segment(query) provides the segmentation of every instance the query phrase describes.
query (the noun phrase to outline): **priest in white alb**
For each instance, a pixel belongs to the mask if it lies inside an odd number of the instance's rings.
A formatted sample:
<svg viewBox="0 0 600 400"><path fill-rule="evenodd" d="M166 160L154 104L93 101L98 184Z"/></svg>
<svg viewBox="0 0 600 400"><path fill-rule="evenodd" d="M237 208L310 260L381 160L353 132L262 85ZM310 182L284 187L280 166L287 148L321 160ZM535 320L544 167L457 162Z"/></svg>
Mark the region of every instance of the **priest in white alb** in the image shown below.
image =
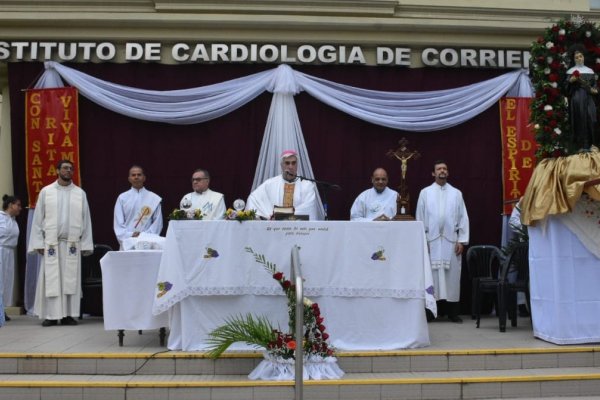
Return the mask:
<svg viewBox="0 0 600 400"><path fill-rule="evenodd" d="M192 183L193 192L187 194L180 200L180 208L187 210L200 210L204 220L216 220L223 219L226 210L223 193L213 191L209 188L210 182L210 173L205 169L198 169L194 171L191 179Z"/></svg>
<svg viewBox="0 0 600 400"><path fill-rule="evenodd" d="M382 168L377 168L373 173L371 179L373 187L362 192L355 200L351 208L350 217L350 221L390 221L396 214L398 193L394 190L387 187L388 181L388 176L386 171Z"/></svg>
<svg viewBox="0 0 600 400"><path fill-rule="evenodd" d="M45 187L40 191L36 205L29 240L28 251L43 255L39 271L33 312L41 318L43 327L57 325L60 319L61 325L78 325L73 317L80 315L81 287L81 256L91 254L93 249L92 229L89 208L85 192L72 182L73 170L73 163L67 160L61 160L57 166L58 181Z"/></svg>
<svg viewBox="0 0 600 400"><path fill-rule="evenodd" d="M462 323L462 319L458 316L459 312L461 265L461 258L464 247L469 242L469 221L465 204L463 200L462 193L447 182L448 174L447 164L443 161L437 161L434 165L434 170L432 174L435 180L433 184L421 190L418 200L416 214L416 219L423 221L429 248L435 295L436 300L446 300L448 317L453 322Z"/></svg>
<svg viewBox="0 0 600 400"><path fill-rule="evenodd" d="M130 190L120 194L118 197L115 205L113 226L115 234L121 247L125 239L133 237L138 237L141 232L159 235L163 226L163 221L161 207L162 198L144 187L146 177L143 168L139 166L132 166L129 171L128 179L131 185Z"/></svg>
<svg viewBox="0 0 600 400"><path fill-rule="evenodd" d="M287 207L293 207L295 215L308 215L310 220L318 220L320 215L316 185L312 182L307 180L301 180L297 175L299 161L297 152L293 150L285 150L280 157L281 175L268 179L255 189L249 196L246 206L246 210L256 210L257 215L264 219L271 219L274 206Z"/></svg>

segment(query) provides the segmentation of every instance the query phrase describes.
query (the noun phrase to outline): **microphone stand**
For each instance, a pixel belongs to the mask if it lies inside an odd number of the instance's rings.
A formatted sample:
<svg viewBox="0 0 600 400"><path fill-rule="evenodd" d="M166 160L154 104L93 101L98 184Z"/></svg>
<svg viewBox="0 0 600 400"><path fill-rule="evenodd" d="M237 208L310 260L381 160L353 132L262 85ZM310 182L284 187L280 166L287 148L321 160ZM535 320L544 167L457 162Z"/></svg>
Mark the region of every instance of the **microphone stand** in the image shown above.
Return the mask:
<svg viewBox="0 0 600 400"><path fill-rule="evenodd" d="M333 190L340 191L342 188L338 185L330 182L322 181L298 175L295 175L297 179L309 181L315 183L319 187L323 188L322 193L322 199L324 211L324 219L328 221L328 201L327 199L328 191L332 189Z"/></svg>

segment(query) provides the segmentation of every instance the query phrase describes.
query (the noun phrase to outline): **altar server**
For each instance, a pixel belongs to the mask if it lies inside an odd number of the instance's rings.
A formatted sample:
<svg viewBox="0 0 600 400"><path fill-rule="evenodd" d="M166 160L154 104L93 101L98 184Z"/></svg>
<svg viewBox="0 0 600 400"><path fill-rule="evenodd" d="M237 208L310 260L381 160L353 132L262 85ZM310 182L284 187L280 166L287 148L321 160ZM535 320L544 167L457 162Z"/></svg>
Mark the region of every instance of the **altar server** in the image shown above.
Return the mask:
<svg viewBox="0 0 600 400"><path fill-rule="evenodd" d="M350 217L351 221L388 221L396 215L398 193L394 190L387 187L388 181L388 176L386 171L382 168L377 168L373 173L371 179L373 187L362 192L355 200L351 208Z"/></svg>
<svg viewBox="0 0 600 400"><path fill-rule="evenodd" d="M73 316L80 315L81 285L81 256L92 254L93 248L92 229L89 208L85 192L72 182L73 162L61 159L57 166L58 181L45 187L40 191L34 214L29 241L29 252L37 252L43 255L38 276L34 308L34 313L44 320L41 325L45 327L56 325L60 319L61 325L78 325Z"/></svg>
<svg viewBox="0 0 600 400"><path fill-rule="evenodd" d="M181 199L180 206L181 209L201 210L203 216L203 220L214 220L223 219L226 209L224 199L224 195L220 193L212 191L209 187L210 181L210 175L208 171L204 169L198 169L193 172L191 180L192 184L193 192L187 194Z"/></svg>
<svg viewBox="0 0 600 400"><path fill-rule="evenodd" d="M442 160L435 162L432 174L435 180L433 184L421 190L418 200L416 214L416 219L423 221L427 238L434 283L435 296L436 300L446 300L448 317L453 322L462 324L462 320L458 315L459 311L461 264L461 257L464 246L469 242L469 222L466 208L460 191L446 182L449 175L447 164Z"/></svg>
<svg viewBox="0 0 600 400"><path fill-rule="evenodd" d="M269 179L264 182L251 193L247 201L246 210L255 210L258 216L265 219L270 219L273 213L273 206L290 207L294 207L295 214L302 215L309 215L309 220L317 220L319 215L317 189L315 183L305 180L299 179L297 175L298 165L298 155L296 151L292 150L284 150L280 157L281 175Z"/></svg>
<svg viewBox="0 0 600 400"><path fill-rule="evenodd" d="M5 316L0 315L0 327L5 317L6 321L10 320L3 308L13 304L13 294L15 263L15 253L19 235L19 228L14 218L19 215L22 208L20 199L14 196L4 195L2 199L2 211L0 211L0 303L4 303L0 311Z"/></svg>
<svg viewBox="0 0 600 400"><path fill-rule="evenodd" d="M119 195L116 202L114 212L114 231L121 247L123 240L132 237L138 237L141 232L159 235L163 226L163 221L161 207L161 197L146 189L144 185L146 178L143 168L139 166L135 165L130 168L128 179L131 185L131 189Z"/></svg>

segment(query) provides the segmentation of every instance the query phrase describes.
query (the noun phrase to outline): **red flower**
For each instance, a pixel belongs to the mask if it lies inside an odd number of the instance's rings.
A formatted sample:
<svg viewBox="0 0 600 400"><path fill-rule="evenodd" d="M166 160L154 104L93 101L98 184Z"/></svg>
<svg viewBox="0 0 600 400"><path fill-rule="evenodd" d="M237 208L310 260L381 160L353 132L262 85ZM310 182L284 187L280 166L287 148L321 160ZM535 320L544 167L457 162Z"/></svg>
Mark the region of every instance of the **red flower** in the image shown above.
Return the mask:
<svg viewBox="0 0 600 400"><path fill-rule="evenodd" d="M559 78L558 74L554 73L550 73L548 78L550 82L556 82L560 79Z"/></svg>
<svg viewBox="0 0 600 400"><path fill-rule="evenodd" d="M549 123L549 125L554 128L555 127L558 125L557 121L553 119L554 120L550 120Z"/></svg>
<svg viewBox="0 0 600 400"><path fill-rule="evenodd" d="M581 77L580 76L580 74L579 70L575 70L572 74L572 76L576 77L577 78Z"/></svg>
<svg viewBox="0 0 600 400"><path fill-rule="evenodd" d="M559 42L563 42L565 40L565 36L563 35L558 35L558 40Z"/></svg>
<svg viewBox="0 0 600 400"><path fill-rule="evenodd" d="M322 334L323 340L327 340L329 337L330 336L326 333L324 333Z"/></svg>
<svg viewBox="0 0 600 400"><path fill-rule="evenodd" d="M549 111L547 111L546 114L547 117L550 118L553 116L553 111L551 110Z"/></svg>
<svg viewBox="0 0 600 400"><path fill-rule="evenodd" d="M292 340L286 343L286 347L291 350L295 350L296 348L296 341Z"/></svg>
<svg viewBox="0 0 600 400"><path fill-rule="evenodd" d="M281 272L276 272L273 276L274 279L279 281L280 280L283 278L283 273Z"/></svg>
<svg viewBox="0 0 600 400"><path fill-rule="evenodd" d="M291 282L289 280L285 280L282 285L283 285L284 290L285 289L289 289L291 285Z"/></svg>
<svg viewBox="0 0 600 400"><path fill-rule="evenodd" d="M553 32L557 32L559 31L559 27L558 25L554 25L553 27L552 25L551 31Z"/></svg>
<svg viewBox="0 0 600 400"><path fill-rule="evenodd" d="M318 326L319 331L324 332L326 328L324 325L320 324Z"/></svg>
<svg viewBox="0 0 600 400"><path fill-rule="evenodd" d="M563 154L562 153L560 149L555 149L552 154L553 154L553 157L559 157Z"/></svg>

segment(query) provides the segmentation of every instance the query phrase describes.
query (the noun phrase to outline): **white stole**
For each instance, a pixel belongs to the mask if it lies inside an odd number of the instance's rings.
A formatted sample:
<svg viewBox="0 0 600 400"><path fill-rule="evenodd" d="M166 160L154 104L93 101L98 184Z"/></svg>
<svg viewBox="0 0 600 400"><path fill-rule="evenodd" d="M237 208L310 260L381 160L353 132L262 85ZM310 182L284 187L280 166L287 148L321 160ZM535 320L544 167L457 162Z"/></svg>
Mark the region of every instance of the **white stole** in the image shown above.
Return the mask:
<svg viewBox="0 0 600 400"><path fill-rule="evenodd" d="M58 231L58 202L59 190L50 187L46 192L45 204L44 239L44 254L43 258L46 288L46 297L53 297L61 295L59 280L59 273L60 269L58 251L59 244ZM65 257L65 264L62 276L62 294L71 295L77 293L77 280L80 255L80 241L82 229L82 219L83 191L74 189L69 191L69 220L67 244L67 253Z"/></svg>

